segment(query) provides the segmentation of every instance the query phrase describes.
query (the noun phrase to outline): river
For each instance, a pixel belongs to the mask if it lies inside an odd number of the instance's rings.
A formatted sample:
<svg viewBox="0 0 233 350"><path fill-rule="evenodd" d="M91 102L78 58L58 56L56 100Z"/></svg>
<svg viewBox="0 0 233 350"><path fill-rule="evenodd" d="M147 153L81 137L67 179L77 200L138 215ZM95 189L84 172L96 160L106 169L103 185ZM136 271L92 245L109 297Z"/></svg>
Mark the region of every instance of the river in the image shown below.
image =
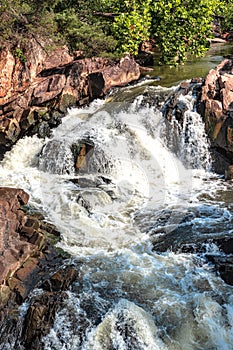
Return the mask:
<svg viewBox="0 0 233 350"><path fill-rule="evenodd" d="M96 100L89 106L82 109L71 109L61 125L55 129L50 139L42 140L35 136L22 138L6 155L0 165L1 185L22 188L30 194L30 206L44 213L46 219L56 225L62 234L62 240L58 245L71 254L70 262L78 269L79 276L70 289L63 308L57 312L53 328L41 341L41 349L54 350L233 350L233 301L232 286L227 285L217 273L213 265L205 259L206 252L217 255L222 255L211 239L222 237L231 237L233 232L232 183L226 181L220 176L212 172L208 143L201 118L195 110L193 97L189 95L182 99L188 107L185 117L185 131L171 138L172 129L168 133L161 109L164 99L175 90L179 81L196 75L193 67L188 74L184 65L183 74L178 68L176 77L169 71L156 70L142 81L132 86L114 90L105 100ZM85 147L88 153L76 172L74 165L74 150L78 147ZM208 70L216 65L223 57L215 51L212 59L208 59ZM197 244L203 245L203 253L182 249ZM3 344L1 349L12 349L9 344ZM159 74L162 80L154 79ZM22 308L27 309L27 302Z"/></svg>

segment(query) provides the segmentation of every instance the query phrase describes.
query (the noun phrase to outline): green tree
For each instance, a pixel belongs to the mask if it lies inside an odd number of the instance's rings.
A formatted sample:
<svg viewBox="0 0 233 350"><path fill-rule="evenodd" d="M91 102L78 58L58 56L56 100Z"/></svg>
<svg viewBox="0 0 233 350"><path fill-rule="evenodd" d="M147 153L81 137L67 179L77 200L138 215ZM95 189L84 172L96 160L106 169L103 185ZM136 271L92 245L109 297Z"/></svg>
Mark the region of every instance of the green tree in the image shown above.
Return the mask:
<svg viewBox="0 0 233 350"><path fill-rule="evenodd" d="M110 56L110 52L114 52L116 45L116 40L111 36L106 36L101 27L101 26L94 22L91 24L86 23L86 21L81 21L74 8L70 9L66 9L61 12L56 13L56 19L59 31L65 39L71 51L80 50L84 51L86 56Z"/></svg>
<svg viewBox="0 0 233 350"><path fill-rule="evenodd" d="M55 2L51 0L43 0L40 2L33 0L21 1L23 0L0 0L0 43L3 47L7 43L14 47L16 45L20 45L20 43L25 41L24 39L31 35L35 35L45 37L52 37L56 30L57 29L53 11L51 5Z"/></svg>
<svg viewBox="0 0 233 350"><path fill-rule="evenodd" d="M208 39L211 35L211 31L214 13L217 9L219 4L219 0L189 0L185 1L179 0L161 0L159 1L154 1L152 9L152 16L153 20L151 30L151 35L155 38L162 55L161 60L165 63L175 62L179 63L184 61L189 53L199 56L203 54L208 49L209 45Z"/></svg>
<svg viewBox="0 0 233 350"><path fill-rule="evenodd" d="M233 30L233 2L231 1L227 1L228 0L221 2L221 3L218 9L217 13L218 17L219 15L220 29L222 33L228 32Z"/></svg>
<svg viewBox="0 0 233 350"><path fill-rule="evenodd" d="M124 11L120 15L116 17L113 29L115 37L119 36L119 42L118 46L121 51L136 54L141 41L149 38L155 38L158 47L161 53L161 61L165 63L175 62L179 63L184 61L187 57L188 52L199 56L206 51L209 45L208 38L211 34L211 26L214 14L220 4L220 0L157 0L153 1L149 0L144 1L140 0L135 0L131 1L125 0L123 8L122 0L119 9Z"/></svg>
<svg viewBox="0 0 233 350"><path fill-rule="evenodd" d="M126 11L118 15L115 20L113 26L113 32L116 38L118 38L118 50L120 51L127 52L133 54L137 54L139 46L142 41L149 39L150 35L150 31L152 20L151 14L150 10L151 0L144 0L143 5L137 1L133 0L129 4L126 0Z"/></svg>

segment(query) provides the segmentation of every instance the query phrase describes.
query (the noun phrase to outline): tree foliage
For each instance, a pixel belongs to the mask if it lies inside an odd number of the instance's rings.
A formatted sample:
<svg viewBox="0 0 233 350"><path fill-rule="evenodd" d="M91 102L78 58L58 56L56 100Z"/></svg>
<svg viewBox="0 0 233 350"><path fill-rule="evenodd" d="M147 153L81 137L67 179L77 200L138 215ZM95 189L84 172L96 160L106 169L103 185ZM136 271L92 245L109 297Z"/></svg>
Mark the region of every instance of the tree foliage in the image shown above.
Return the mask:
<svg viewBox="0 0 233 350"><path fill-rule="evenodd" d="M136 0L130 2L125 0L125 10L120 16L116 18L114 29L116 34L120 36L122 44L121 50L136 54L141 40L146 40L149 38L154 38L161 53L161 60L165 63L170 63L171 61L182 62L186 59L188 52L200 56L208 47L208 38L211 34L211 26L215 12L219 6L220 0L154 0L156 1L148 0L144 1Z"/></svg>
<svg viewBox="0 0 233 350"><path fill-rule="evenodd" d="M153 38L161 54L161 61L165 63L175 62L179 63L184 61L189 53L197 55L201 55L208 47L208 39L211 34L211 25L215 14L220 7L224 14L226 28L231 27L233 22L233 4L227 0L222 1L218 0L121 0L117 1L111 0L0 0L0 44L2 45L7 42L14 46L19 46L25 37L33 35L52 38L55 42L67 44L71 50L84 50L87 56L100 55L113 55L126 53L137 54L142 41Z"/></svg>
<svg viewBox="0 0 233 350"><path fill-rule="evenodd" d="M220 29L222 33L232 31L233 29L233 4L232 0L225 0L227 1L223 1L220 5L217 14L219 17Z"/></svg>

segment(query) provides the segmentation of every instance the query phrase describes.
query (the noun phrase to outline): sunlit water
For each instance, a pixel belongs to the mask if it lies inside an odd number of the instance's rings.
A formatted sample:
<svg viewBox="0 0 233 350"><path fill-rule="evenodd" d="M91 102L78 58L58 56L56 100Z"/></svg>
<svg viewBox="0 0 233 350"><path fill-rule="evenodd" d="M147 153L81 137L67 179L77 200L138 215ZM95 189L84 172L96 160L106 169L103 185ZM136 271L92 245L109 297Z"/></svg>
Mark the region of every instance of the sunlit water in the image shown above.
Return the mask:
<svg viewBox="0 0 233 350"><path fill-rule="evenodd" d="M208 143L200 116L195 112L193 99L191 95L184 98L188 108L180 138L176 142L176 153L172 152L172 137L165 137L167 129L158 104L149 103L145 97L148 91L158 102L158 96L169 95L175 88L166 89L148 85L144 82L132 88L126 88L112 95L104 101L97 101L82 110L72 109L59 127L53 133L53 138L44 141L35 137L21 139L2 161L0 171L2 185L22 188L30 194L30 206L43 212L47 220L55 224L62 234L60 246L72 255L72 261L79 271L79 277L72 286L62 309L57 313L54 325L50 332L42 341L43 348L47 350L57 349L108 350L164 350L229 350L233 349L233 306L232 287L226 285L201 254L179 253L179 248L186 243L194 244L198 241L203 243L214 237L232 236L232 199L227 197L232 185L211 172L211 162L208 150ZM86 157L86 166L79 172L75 171L73 148L87 141L92 147ZM206 249L219 254L217 247L209 242ZM167 240L166 249L160 247Z"/></svg>

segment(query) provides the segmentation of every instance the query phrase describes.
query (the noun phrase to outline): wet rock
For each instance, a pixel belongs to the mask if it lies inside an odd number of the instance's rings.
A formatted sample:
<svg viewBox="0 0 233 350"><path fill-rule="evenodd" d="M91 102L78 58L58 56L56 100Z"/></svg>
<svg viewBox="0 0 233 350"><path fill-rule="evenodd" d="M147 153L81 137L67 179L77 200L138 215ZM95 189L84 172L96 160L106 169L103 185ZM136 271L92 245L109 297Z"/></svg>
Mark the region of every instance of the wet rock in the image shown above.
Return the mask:
<svg viewBox="0 0 233 350"><path fill-rule="evenodd" d="M26 349L37 350L43 349L43 345L41 343L41 338L47 334L53 324L56 311L61 307L63 301L66 297L66 293L53 293L47 292L34 298L31 303L27 312L24 323L23 328L23 332L22 341Z"/></svg>
<svg viewBox="0 0 233 350"><path fill-rule="evenodd" d="M207 253L206 258L214 264L219 274L224 281L228 284L233 286L233 238L221 238L223 239L214 240L214 243L219 247L220 253L218 254L208 254Z"/></svg>
<svg viewBox="0 0 233 350"><path fill-rule="evenodd" d="M40 215L33 215L26 212L24 206L28 203L29 195L20 189L8 188L0 188L0 221L1 225L0 230L0 284L1 290L0 295L1 303L0 307L4 308L11 298L11 302L21 303L26 298L33 287L45 276L50 267L56 265L62 258L52 245L59 239L60 235L53 225L46 223Z"/></svg>
<svg viewBox="0 0 233 350"><path fill-rule="evenodd" d="M190 82L186 81L182 82L176 91L169 96L167 100L164 104L162 108L162 112L165 118L170 122L174 119L173 118L179 122L181 126L183 125L184 115L184 114L187 110L187 105L179 98L183 95L191 94L192 95L198 98L201 92L201 88L202 80L201 78L194 78Z"/></svg>
<svg viewBox="0 0 233 350"><path fill-rule="evenodd" d="M70 286L74 280L78 277L78 272L71 266L65 266L67 267L61 268L57 271L50 277L39 287L43 289L40 294L34 297L30 301L30 305L26 313L23 325L22 341L26 349L31 349L38 350L43 348L41 342L41 338L47 334L48 334L50 330L53 325L55 314L58 310L62 308L64 300L67 298L67 294L65 292Z"/></svg>
<svg viewBox="0 0 233 350"><path fill-rule="evenodd" d="M202 242L189 244L184 244L180 246L179 251L185 253L192 253L199 254L209 262L213 264L216 272L228 285L233 285L233 238L220 238L216 239L203 240ZM219 252L213 250L212 254L208 246L214 243L219 248Z"/></svg>
<svg viewBox="0 0 233 350"><path fill-rule="evenodd" d="M88 162L88 158L92 155L94 147L94 143L90 140L82 141L81 141L77 144L73 144L72 147L72 151L74 155L75 163L75 170L79 172L81 171L85 171L87 168Z"/></svg>
<svg viewBox="0 0 233 350"><path fill-rule="evenodd" d="M215 267L223 280L228 284L233 286L233 257L223 256L225 257L209 256L208 255L209 260L213 262L215 266Z"/></svg>
<svg viewBox="0 0 233 350"><path fill-rule="evenodd" d="M225 179L228 180L233 180L233 165L230 165L225 172Z"/></svg>
<svg viewBox="0 0 233 350"><path fill-rule="evenodd" d="M68 266L63 269L60 269L44 282L42 286L45 290L53 292L64 291L62 290L67 290L74 280L77 278L78 274L77 270L75 270L72 266Z"/></svg>

